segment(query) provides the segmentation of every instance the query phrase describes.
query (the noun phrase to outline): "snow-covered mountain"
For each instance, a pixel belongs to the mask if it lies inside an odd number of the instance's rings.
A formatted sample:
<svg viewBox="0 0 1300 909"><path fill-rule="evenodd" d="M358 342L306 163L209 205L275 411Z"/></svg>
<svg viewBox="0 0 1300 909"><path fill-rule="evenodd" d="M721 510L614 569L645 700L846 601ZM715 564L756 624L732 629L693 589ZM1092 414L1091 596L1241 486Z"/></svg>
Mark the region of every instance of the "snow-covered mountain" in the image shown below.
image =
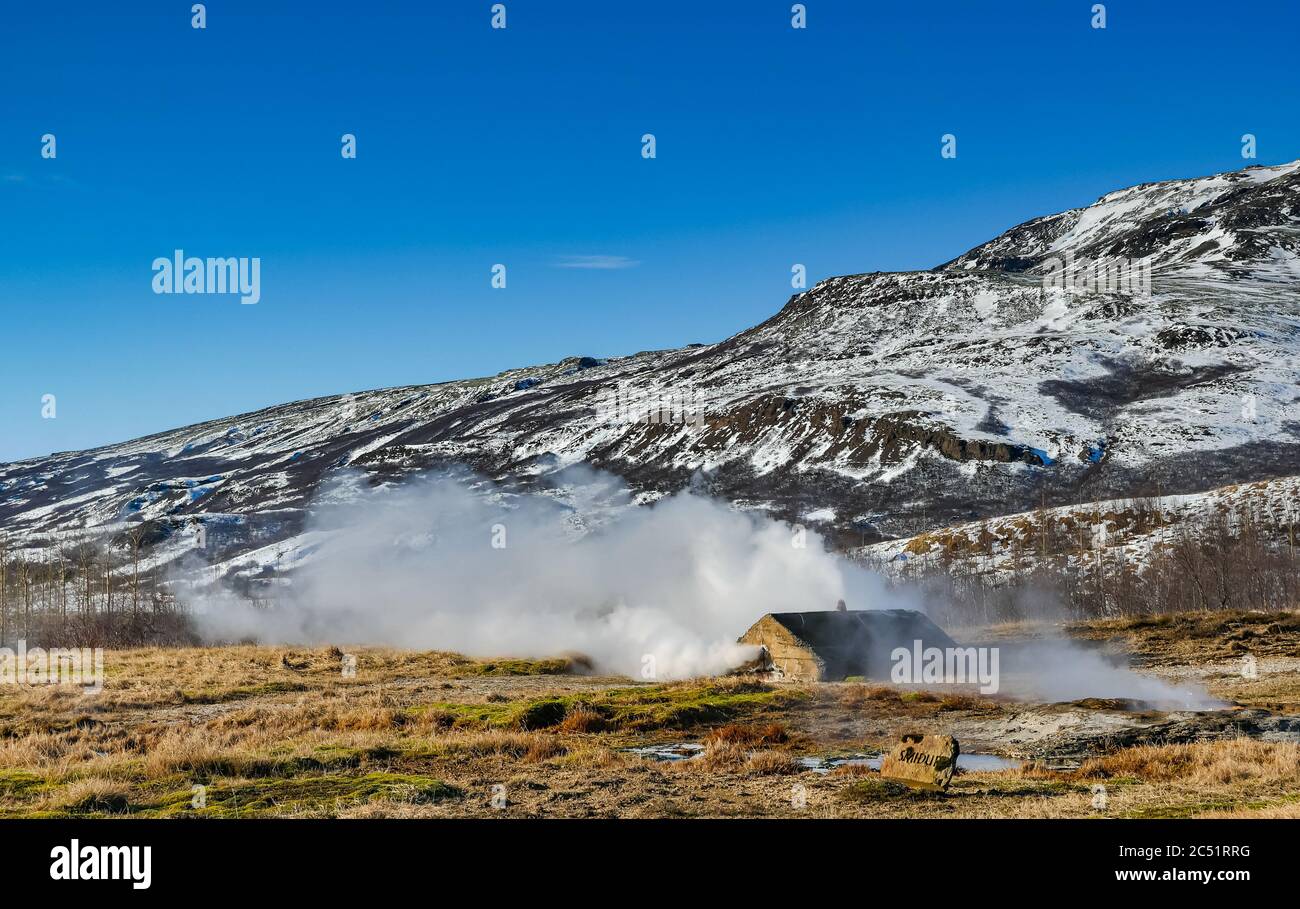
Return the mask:
<svg viewBox="0 0 1300 909"><path fill-rule="evenodd" d="M1151 492L1194 493L1222 485L1300 474L1300 162L1203 178L1147 184L1107 194L1091 206L1032 220L932 271L834 277L794 296L770 319L720 343L601 359L580 357L485 378L313 399L187 427L103 448L0 465L0 530L27 548L120 532L141 523L159 554L199 529L220 538L228 567L288 566L308 548L304 515L330 479L380 484L449 464L464 464L503 483L547 486L568 466L585 463L620 475L644 504L690 484L743 506L818 527L844 548L970 520L1051 505ZM1123 281L1097 288L1054 279L1063 262L1072 276L1130 268L1149 276L1150 293ZM663 418L644 420L647 406Z"/></svg>
<svg viewBox="0 0 1300 909"><path fill-rule="evenodd" d="M1122 258L1144 260L1162 272L1176 271L1190 276L1289 281L1300 280L1300 236L1297 232L1296 190L1300 167L1300 161L1276 167L1256 167L1202 178L1143 184L1106 194L1093 205L1031 220L946 264L945 268L977 269L1041 274L1047 260L1069 253L1079 260L1098 261Z"/></svg>

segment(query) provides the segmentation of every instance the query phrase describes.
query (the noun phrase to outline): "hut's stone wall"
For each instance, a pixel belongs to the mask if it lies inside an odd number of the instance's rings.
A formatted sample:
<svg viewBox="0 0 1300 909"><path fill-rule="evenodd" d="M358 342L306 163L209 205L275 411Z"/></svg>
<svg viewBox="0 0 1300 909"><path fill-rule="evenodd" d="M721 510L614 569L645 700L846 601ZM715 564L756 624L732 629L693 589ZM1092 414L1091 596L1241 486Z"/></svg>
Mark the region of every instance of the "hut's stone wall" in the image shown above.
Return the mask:
<svg viewBox="0 0 1300 909"><path fill-rule="evenodd" d="M769 615L763 617L740 638L740 643L762 646L766 648L772 669L780 677L803 681L820 681L824 672L825 666L822 660L803 642Z"/></svg>

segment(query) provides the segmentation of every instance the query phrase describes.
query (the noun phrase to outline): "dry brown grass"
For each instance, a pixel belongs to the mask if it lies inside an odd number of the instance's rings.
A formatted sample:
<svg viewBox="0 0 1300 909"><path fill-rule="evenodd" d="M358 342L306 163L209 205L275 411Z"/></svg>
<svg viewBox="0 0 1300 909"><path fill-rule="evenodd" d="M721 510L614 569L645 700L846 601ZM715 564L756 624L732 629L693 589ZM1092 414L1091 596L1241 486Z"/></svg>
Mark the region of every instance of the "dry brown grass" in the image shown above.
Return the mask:
<svg viewBox="0 0 1300 909"><path fill-rule="evenodd" d="M455 731L434 740L434 746L440 753L473 757L506 757L534 762L565 755L569 749L557 736L545 733L507 730L490 730L486 731Z"/></svg>
<svg viewBox="0 0 1300 909"><path fill-rule="evenodd" d="M940 711L982 711L999 709L999 704L991 699L972 694L954 693L940 695L938 703Z"/></svg>
<svg viewBox="0 0 1300 909"><path fill-rule="evenodd" d="M707 743L703 751L697 756L689 760L676 763L674 767L690 773L700 769L710 771L736 771L748 761L749 749L735 742L714 740Z"/></svg>
<svg viewBox="0 0 1300 909"><path fill-rule="evenodd" d="M751 754L746 761L744 767L746 772L759 775L784 775L801 773L804 769L796 759L787 752L772 750L761 750Z"/></svg>
<svg viewBox="0 0 1300 909"><path fill-rule="evenodd" d="M1300 819L1300 802L1293 801L1288 803L1261 807L1239 807L1228 810L1219 810L1207 812L1195 815L1200 818L1215 819L1242 819L1246 818L1265 819Z"/></svg>
<svg viewBox="0 0 1300 909"><path fill-rule="evenodd" d="M64 810L74 813L102 812L109 813L123 813L128 809L131 792L130 786L118 780L96 777L76 780L52 792L42 800L41 805L44 810Z"/></svg>
<svg viewBox="0 0 1300 909"><path fill-rule="evenodd" d="M1243 781L1281 782L1300 785L1300 744L1264 742L1239 737L1239 739L1169 745L1133 747L1086 761L1079 769L1078 776L1087 779L1101 779L1115 777L1133 777L1146 781L1178 781L1195 785L1224 786Z"/></svg>
<svg viewBox="0 0 1300 909"><path fill-rule="evenodd" d="M37 733L19 737L0 740L0 768L43 768L59 762L94 757L89 748L63 733Z"/></svg>
<svg viewBox="0 0 1300 909"><path fill-rule="evenodd" d="M367 706L348 708L324 705L317 699L300 699L294 703L281 705L261 705L244 707L214 718L205 725L213 731L253 729L282 736L290 736L316 729L338 731L376 731L397 729L410 725L427 728L434 722L417 714L413 716L393 707Z"/></svg>
<svg viewBox="0 0 1300 909"><path fill-rule="evenodd" d="M873 792L871 770L848 764L827 775L805 772L795 756L875 747L901 728L978 728L986 700L959 692L922 693L880 685L771 686L746 678L694 680L653 687L580 676L518 674L521 665L507 661L486 668L454 656L358 650L358 677L344 679L329 649L236 648L111 652L105 692L90 698L70 688L0 689L0 814L190 814L191 785L204 782L217 812L290 816L502 816L491 804L491 784L510 782L509 816L792 816L893 817L1114 816L1291 816L1300 800L1296 747L1247 741L1118 751L1069 774L1036 769L960 775L944 799L915 800ZM666 741L703 741L706 750L695 760L661 763L626 752L629 746ZM546 728L526 729L512 719L552 700L566 707ZM1092 808L1090 786L1104 780L1111 799L1105 813ZM422 793L441 780L465 796L431 801ZM808 790L807 808L793 807L789 789L796 781ZM403 779L417 780L411 802L401 800ZM863 798L845 801L842 792L863 783ZM742 695L718 711L718 692Z"/></svg>
<svg viewBox="0 0 1300 909"><path fill-rule="evenodd" d="M966 711L996 710L1000 707L997 701L967 691L947 691L939 693L922 689L853 683L845 686L839 691L837 700L840 707L852 710L859 710L875 707L888 707L895 708L901 705L917 710Z"/></svg>
<svg viewBox="0 0 1300 909"><path fill-rule="evenodd" d="M889 686L858 684L845 685L839 693L838 701L841 706L850 709L856 709L861 708L873 702L897 702L900 697L900 691Z"/></svg>
<svg viewBox="0 0 1300 909"><path fill-rule="evenodd" d="M641 765L644 761L635 755L601 744L582 743L568 748L568 753L558 758L559 762L572 766L606 770Z"/></svg>
<svg viewBox="0 0 1300 909"><path fill-rule="evenodd" d="M878 771L865 764L860 763L856 764L843 763L829 771L829 775L833 777L847 777L854 778L873 777L878 776Z"/></svg>
<svg viewBox="0 0 1300 909"><path fill-rule="evenodd" d="M603 732L608 726L608 721L600 714L595 711L585 707L579 707L567 712L564 718L557 728L560 732L567 733L585 734Z"/></svg>
<svg viewBox="0 0 1300 909"><path fill-rule="evenodd" d="M738 773L749 775L782 775L802 772L804 768L788 751L768 747L755 750L754 746L764 744L778 744L788 739L785 730L780 724L766 724L756 727L745 727L734 724L714 731L704 742L704 749L697 757L676 763L673 768L686 774L698 771Z"/></svg>
<svg viewBox="0 0 1300 909"><path fill-rule="evenodd" d="M1300 651L1300 611L1265 612L1238 610L1218 610L1206 612L1200 611L1093 621L1068 626L1064 629L1069 635L1085 639L1114 642L1122 645L1123 649L1138 655L1149 665L1185 665L1227 659L1249 652L1257 657L1276 656L1293 656Z"/></svg>
<svg viewBox="0 0 1300 909"><path fill-rule="evenodd" d="M706 736L704 740L706 745L713 743L730 743L749 747L779 745L790 741L790 735L784 724L774 721L755 724L730 723L712 730Z"/></svg>
<svg viewBox="0 0 1300 909"><path fill-rule="evenodd" d="M522 758L526 762L539 762L566 755L568 751L568 747L553 736L537 736Z"/></svg>
<svg viewBox="0 0 1300 909"><path fill-rule="evenodd" d="M733 694L763 692L770 690L772 686L765 682L757 679L741 676L725 676L684 679L668 683L662 686L668 691L687 691L704 686L716 691Z"/></svg>

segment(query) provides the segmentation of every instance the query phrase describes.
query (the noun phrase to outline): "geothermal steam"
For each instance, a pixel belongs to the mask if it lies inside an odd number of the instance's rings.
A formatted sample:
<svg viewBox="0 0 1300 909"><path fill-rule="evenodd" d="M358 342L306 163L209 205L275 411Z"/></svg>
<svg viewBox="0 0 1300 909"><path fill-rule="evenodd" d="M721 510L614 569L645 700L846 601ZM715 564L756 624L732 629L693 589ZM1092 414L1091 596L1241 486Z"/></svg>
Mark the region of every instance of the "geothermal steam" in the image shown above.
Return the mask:
<svg viewBox="0 0 1300 909"><path fill-rule="evenodd" d="M815 533L797 534L790 526L686 492L647 507L631 507L625 490L604 478L580 475L565 505L544 494L503 497L462 476L362 492L354 503L321 511L311 529L329 531L327 540L295 579L290 594L272 610L253 610L231 601L207 604L200 616L210 637L301 642L341 641L451 650L477 655L552 655L577 651L593 659L599 669L639 677L676 678L727 671L754 654L734 641L765 612L833 608L840 598L856 609L882 605L888 596L879 577L826 552Z"/></svg>
<svg viewBox="0 0 1300 909"><path fill-rule="evenodd" d="M827 552L816 534L688 492L639 508L619 481L581 468L566 471L562 494L505 495L486 481L460 474L372 490L355 477L342 479L319 498L310 528L325 539L273 609L255 609L233 596L210 597L198 604L198 618L207 637L295 643L345 642L455 651L477 656L549 656L577 651L591 658L602 672L666 679L721 673L754 656L753 648L736 644L736 638L764 613L832 609L841 598L852 608L921 608L919 601L857 564ZM1173 687L1114 665L1063 640L1022 646L1002 660L1003 693L1059 702L1089 697L1126 698L1183 707L1210 706L1203 692Z"/></svg>
<svg viewBox="0 0 1300 909"><path fill-rule="evenodd" d="M1022 645L1005 654L1002 663L1003 693L1023 699L1056 703L1091 698L1129 700L1165 709L1207 710L1227 706L1193 683L1175 686L1155 677L1144 675L1110 663L1100 654L1063 639L1047 639Z"/></svg>

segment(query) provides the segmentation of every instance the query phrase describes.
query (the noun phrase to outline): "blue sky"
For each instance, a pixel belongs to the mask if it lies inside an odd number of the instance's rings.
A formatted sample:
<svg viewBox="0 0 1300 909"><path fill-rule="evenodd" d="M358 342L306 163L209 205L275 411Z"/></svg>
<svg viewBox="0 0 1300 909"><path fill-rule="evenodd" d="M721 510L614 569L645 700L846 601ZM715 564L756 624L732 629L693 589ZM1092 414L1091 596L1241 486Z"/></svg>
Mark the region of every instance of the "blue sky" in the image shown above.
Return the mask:
<svg viewBox="0 0 1300 909"><path fill-rule="evenodd" d="M718 0L695 2L506 0L508 28L490 29L490 2L208 2L208 28L191 29L189 2L10 2L0 18L0 305L6 339L0 357L0 460L93 446L303 397L480 375L576 355L608 355L722 339L773 314L790 295L790 265L805 263L810 282L836 274L931 267L1030 217L1083 204L1126 184L1241 168L1241 134L1256 134L1260 165L1300 158L1300 82L1294 44L1300 13L1295 3L1109 2L1106 30L1091 29L1091 1L879 3L807 0L808 28L790 28L790 1ZM261 257L261 303L243 307L234 296L154 295L150 262L179 248L192 255ZM572 257L609 257L627 268L561 268ZM357 135L357 159L339 156L342 133ZM957 159L940 158L940 136L957 135ZM491 288L492 264L507 264L508 288ZM57 159L40 157L42 134L57 136ZM41 419L43 394L57 395L57 419ZM656 135L657 159L642 159L640 137Z"/></svg>

